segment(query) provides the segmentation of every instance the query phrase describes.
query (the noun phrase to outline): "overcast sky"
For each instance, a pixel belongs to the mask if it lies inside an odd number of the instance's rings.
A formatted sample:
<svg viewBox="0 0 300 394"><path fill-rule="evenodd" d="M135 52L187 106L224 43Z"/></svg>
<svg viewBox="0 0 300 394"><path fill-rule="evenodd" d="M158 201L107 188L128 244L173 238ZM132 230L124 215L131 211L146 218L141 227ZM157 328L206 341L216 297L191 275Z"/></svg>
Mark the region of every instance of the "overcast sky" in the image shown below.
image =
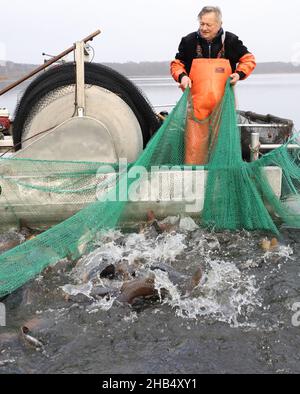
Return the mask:
<svg viewBox="0 0 300 394"><path fill-rule="evenodd" d="M222 8L223 14L224 28L238 35L256 56L259 62L270 61L289 61L300 62L300 0L294 0L220 0L211 2L190 0L28 0L0 0L1 7L0 44L0 59L6 55L6 59L17 62L38 64L42 62L42 52L56 54L98 29L102 30L102 34L96 38L92 44L96 51L96 62L153 61L171 60L175 55L181 37L198 29L197 16L203 5L217 5Z"/></svg>

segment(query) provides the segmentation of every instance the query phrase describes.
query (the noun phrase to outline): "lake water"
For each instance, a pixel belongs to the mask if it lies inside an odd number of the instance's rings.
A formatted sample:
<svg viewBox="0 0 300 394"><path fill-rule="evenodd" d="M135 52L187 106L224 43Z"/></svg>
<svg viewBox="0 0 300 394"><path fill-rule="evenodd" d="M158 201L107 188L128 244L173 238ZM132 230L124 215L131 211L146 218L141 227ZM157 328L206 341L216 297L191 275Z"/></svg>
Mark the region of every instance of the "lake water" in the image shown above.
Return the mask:
<svg viewBox="0 0 300 394"><path fill-rule="evenodd" d="M297 130L300 130L300 112L299 108L300 98L300 74L272 74L268 75L253 75L248 79L239 83L236 88L236 93L238 109L246 111L250 111L262 114L269 114L293 120ZM153 105L169 105L178 101L181 95L181 91L171 78L138 78L133 80L145 93Z"/></svg>
<svg viewBox="0 0 300 394"><path fill-rule="evenodd" d="M293 120L297 130L300 130L300 112L299 108L300 98L300 74L270 74L268 75L253 75L248 79L238 84L236 90L238 109L247 111L251 111L263 114L269 114ZM164 105L165 109L169 110L168 106L175 104L179 99L181 95L181 91L173 80L167 77L147 77L143 78L132 78L133 82L138 85L148 98L153 106ZM13 115L17 101L21 98L25 85L0 97L0 107L3 106L7 107ZM157 108L158 113L164 108ZM2 81L0 87L6 86Z"/></svg>

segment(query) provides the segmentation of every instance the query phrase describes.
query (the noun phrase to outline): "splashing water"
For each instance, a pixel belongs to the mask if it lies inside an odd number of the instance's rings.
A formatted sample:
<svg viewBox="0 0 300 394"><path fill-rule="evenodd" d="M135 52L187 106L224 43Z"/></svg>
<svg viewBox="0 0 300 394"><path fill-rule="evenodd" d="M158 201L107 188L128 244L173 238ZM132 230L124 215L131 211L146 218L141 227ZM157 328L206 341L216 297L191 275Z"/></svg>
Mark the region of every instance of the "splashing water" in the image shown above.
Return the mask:
<svg viewBox="0 0 300 394"><path fill-rule="evenodd" d="M170 306L175 312L176 316L186 319L211 319L229 324L234 327L254 325L249 320L249 316L255 307L261 307L262 301L258 294L259 290L254 276L243 273L234 262L217 259L212 254L221 252L221 244L216 234L207 234L202 231L196 239L190 239L198 227L186 220L190 229L177 232L166 233L152 238L148 233L123 235L119 232L112 232L106 236L106 243L103 244L92 253L80 260L71 275L80 288L80 282L84 290L88 288L88 292L82 292L90 297L94 286L111 287L120 292L123 283L119 280L112 280L102 279L98 276L93 282L82 284L82 278L89 278L90 273L95 271L100 272L109 264L116 264L122 261L127 263L129 267L134 267L136 277L145 277L155 274L155 287L160 297L161 304ZM206 271L199 285L193 289L187 289L188 281L199 261L203 261ZM92 305L92 310L108 310L112 308L117 297L112 297L97 302ZM291 249L282 247L277 253L282 257L290 256ZM64 291L74 294L78 287L68 286L64 286ZM178 281L173 280L175 270L176 270ZM185 259L185 264L180 265L180 259ZM187 256L192 257L186 262ZM265 255L266 260L270 255Z"/></svg>
<svg viewBox="0 0 300 394"><path fill-rule="evenodd" d="M236 328L241 324L238 321L239 316L244 316L247 321L247 314L250 310L250 307L261 306L261 301L257 294L259 289L255 287L255 277L243 277L241 273L234 264L222 261L208 261L211 269L205 277L205 283L195 288L195 292L200 294L196 297L190 294L181 294L177 287L168 279L168 274L161 271L155 271L156 280L155 284L160 296L162 302L169 305L176 310L176 315L183 318L194 319L211 317L215 320L228 323ZM163 290L167 290L169 294L168 298L163 301L161 295Z"/></svg>
<svg viewBox="0 0 300 394"><path fill-rule="evenodd" d="M163 222L172 224L170 233L158 234L150 225L140 233L125 234L118 231L100 234L95 241L96 249L76 262L65 260L52 267L16 294L11 295L6 302L9 319L14 322L17 333L22 325L32 327L33 336L45 344L46 354L34 354L13 339L18 337L14 332L8 332L6 337L1 337L5 352L0 357L1 372L58 372L129 373L133 371L152 373L176 371L181 372L257 372L298 371L298 361L296 357L299 347L291 327L292 305L299 301L298 234L290 233L273 249L266 252L260 245L266 233L232 232L208 232L198 228L192 221L175 218ZM126 282L143 281L143 278L153 278L157 294L152 298L139 298L131 305L121 302L119 297ZM114 278L102 277L101 272L113 264L117 270ZM126 276L117 272L119 264L126 272ZM247 363L243 363L243 353L247 353ZM202 277L194 276L201 268ZM16 360L12 365L6 360Z"/></svg>

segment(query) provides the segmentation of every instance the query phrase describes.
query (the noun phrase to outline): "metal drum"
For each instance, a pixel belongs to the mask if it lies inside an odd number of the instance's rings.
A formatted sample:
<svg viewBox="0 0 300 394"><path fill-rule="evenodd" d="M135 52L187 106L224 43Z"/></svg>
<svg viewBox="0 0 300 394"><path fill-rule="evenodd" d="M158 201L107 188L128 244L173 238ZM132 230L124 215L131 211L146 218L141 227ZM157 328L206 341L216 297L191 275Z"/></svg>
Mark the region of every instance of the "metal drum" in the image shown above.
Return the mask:
<svg viewBox="0 0 300 394"><path fill-rule="evenodd" d="M69 64L53 67L30 84L22 98L16 112L13 131L14 142L19 150L14 157L44 160L90 161L110 163L115 163L121 158L133 162L137 159L153 134L159 126L159 122L149 103L137 88L126 78L110 68L97 64L85 64L85 83L84 87L85 103L85 110L82 116L77 115L76 79L74 64Z"/></svg>

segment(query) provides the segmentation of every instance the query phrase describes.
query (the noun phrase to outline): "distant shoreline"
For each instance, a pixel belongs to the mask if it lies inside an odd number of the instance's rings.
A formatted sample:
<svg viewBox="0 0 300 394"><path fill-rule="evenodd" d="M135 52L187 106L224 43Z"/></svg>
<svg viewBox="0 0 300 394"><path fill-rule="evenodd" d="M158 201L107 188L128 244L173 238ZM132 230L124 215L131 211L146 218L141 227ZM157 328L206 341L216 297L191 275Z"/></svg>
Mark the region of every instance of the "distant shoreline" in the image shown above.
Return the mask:
<svg viewBox="0 0 300 394"><path fill-rule="evenodd" d="M102 63L105 65L112 68L128 77L165 77L170 76L170 62L166 61L162 62L144 62L136 63L138 62L116 63ZM25 64L21 64L8 61L4 65L0 66L0 81L3 82L6 80L15 80L34 70L39 65ZM258 63L257 67L253 74L296 74L300 73L300 65L295 67L292 63L278 62L268 62L264 63Z"/></svg>

